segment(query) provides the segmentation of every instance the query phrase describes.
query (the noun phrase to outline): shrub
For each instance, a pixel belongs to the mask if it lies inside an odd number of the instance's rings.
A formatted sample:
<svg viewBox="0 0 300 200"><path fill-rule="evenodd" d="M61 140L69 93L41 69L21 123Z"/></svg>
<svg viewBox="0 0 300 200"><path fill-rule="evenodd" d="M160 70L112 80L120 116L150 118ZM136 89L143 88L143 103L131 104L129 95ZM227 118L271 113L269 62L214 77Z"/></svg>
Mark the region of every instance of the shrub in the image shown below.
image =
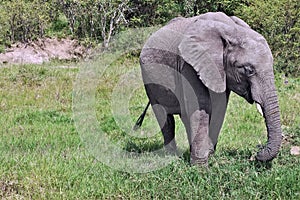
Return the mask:
<svg viewBox="0 0 300 200"><path fill-rule="evenodd" d="M9 1L0 1L1 9L0 14L1 30L0 35L1 33L1 43L5 43L7 39L12 42L19 41L26 42L26 41L34 39L38 37L43 37L48 26L50 19L50 14L49 16L50 11L51 1L34 0L30 1L20 0L13 0Z"/></svg>

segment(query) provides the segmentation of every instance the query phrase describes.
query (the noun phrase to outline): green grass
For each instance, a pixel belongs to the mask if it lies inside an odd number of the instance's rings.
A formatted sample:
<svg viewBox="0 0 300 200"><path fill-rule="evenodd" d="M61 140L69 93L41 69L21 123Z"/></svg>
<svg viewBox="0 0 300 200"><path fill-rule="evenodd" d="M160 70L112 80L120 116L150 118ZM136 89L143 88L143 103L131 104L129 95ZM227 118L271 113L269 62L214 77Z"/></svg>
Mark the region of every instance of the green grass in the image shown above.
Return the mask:
<svg viewBox="0 0 300 200"><path fill-rule="evenodd" d="M266 141L266 132L263 119L256 111L255 107L237 96L232 94L216 153L209 161L209 169L201 169L190 166L187 158L178 159L163 169L144 174L133 174L115 170L101 163L89 154L75 127L72 109L72 101L73 85L79 69L62 69L54 67L50 63L43 66L26 65L0 68L0 198L5 199L189 199L300 199L300 157L289 155L291 146L300 146L300 104L300 79L290 78L288 84L284 84L283 78L278 74L277 81L283 126L286 139L279 155L271 164L260 165L248 159L257 151L256 145ZM148 139L129 136L119 128L111 112L110 101L111 93L124 73L128 71L138 64L137 59L126 57L114 62L103 75L97 87L96 100L96 113L99 125L107 134L112 141L117 142L124 149L139 152L162 148L162 136L158 133ZM132 97L129 106L132 121L136 120L148 101L142 87L131 92ZM150 111L146 117L143 127L157 126ZM182 124L178 121L177 130L182 130Z"/></svg>

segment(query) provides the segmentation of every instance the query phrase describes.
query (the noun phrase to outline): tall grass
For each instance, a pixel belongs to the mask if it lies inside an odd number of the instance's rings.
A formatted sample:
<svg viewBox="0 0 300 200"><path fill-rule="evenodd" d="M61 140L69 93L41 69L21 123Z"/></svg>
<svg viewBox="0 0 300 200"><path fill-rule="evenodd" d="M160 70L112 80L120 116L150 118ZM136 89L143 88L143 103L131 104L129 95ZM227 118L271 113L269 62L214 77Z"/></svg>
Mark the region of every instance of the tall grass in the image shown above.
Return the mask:
<svg viewBox="0 0 300 200"><path fill-rule="evenodd" d="M285 141L278 157L270 164L257 164L249 159L257 150L255 146L266 141L266 132L263 119L256 111L254 107L236 95L231 96L229 105L216 153L210 160L208 169L200 169L189 165L188 156L178 159L163 169L145 174L132 174L120 171L116 171L101 163L88 153L75 128L72 111L72 99L73 85L79 69L62 69L49 64L42 66L31 65L0 68L0 197L4 199L189 199L300 199L300 157L290 155L291 146L300 146L300 116L299 94L300 88L300 79L289 79L287 83L282 76L278 75L276 82L278 90ZM128 56L118 60L110 66L103 75L97 88L97 96L96 112L100 127L105 130L113 141L122 141L118 144L128 151L148 151L162 146L162 136L158 133L149 139L134 138L128 135L118 127L111 112L110 103L111 93L122 75L138 64L136 58ZM132 93L132 97L129 104L132 120L137 118L148 101L142 86ZM151 111L146 117L144 126L151 125L150 121ZM182 129L182 124L178 121L177 130Z"/></svg>

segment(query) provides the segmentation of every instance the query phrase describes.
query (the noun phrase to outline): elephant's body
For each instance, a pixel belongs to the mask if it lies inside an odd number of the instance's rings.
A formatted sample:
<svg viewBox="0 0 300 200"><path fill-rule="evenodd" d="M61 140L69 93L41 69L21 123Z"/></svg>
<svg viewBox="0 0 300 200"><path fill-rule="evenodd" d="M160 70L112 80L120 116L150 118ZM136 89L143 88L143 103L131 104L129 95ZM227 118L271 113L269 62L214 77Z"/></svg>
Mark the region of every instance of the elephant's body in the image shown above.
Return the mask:
<svg viewBox="0 0 300 200"><path fill-rule="evenodd" d="M200 108L205 109L208 113L209 109L207 105L205 97L209 95L208 90L199 79L195 70L180 57L173 54L152 49L148 51L144 49L141 55L141 61L142 73L144 81L150 83L146 85L146 91L150 99L151 104L158 104L163 106L168 114L183 114L184 110L183 104L184 102L184 93L189 88L184 88L184 81L181 79L183 78L188 81L191 87L189 89L193 89L193 91L199 91L194 95L197 95ZM155 53L161 55L158 57L153 57L145 59L143 56L143 54ZM156 63L164 64L162 65L152 65L153 61ZM165 62L165 58L169 58L168 59L169 63ZM201 104L201 101L205 101L205 102ZM174 58L170 59L171 55ZM186 99L187 102L190 99ZM159 77L159 80L156 78Z"/></svg>
<svg viewBox="0 0 300 200"><path fill-rule="evenodd" d="M254 75L264 76L261 72L268 75L273 74L272 67L272 55L263 37L255 32L243 21L236 17L228 17L222 13L209 13L191 18L175 18L152 35L145 44L140 56L141 69L146 91L155 114L163 133L166 149L170 151L176 151L174 114L179 114L186 128L191 149L191 163L202 163L207 164L208 157L214 150L223 121L230 91L234 91L251 103L256 102L263 106L263 110L266 111L266 97L260 94L262 85L256 85ZM278 143L281 139L276 132L277 142L275 147L269 144L268 148L276 148L275 152L270 153L260 160L271 160L278 151ZM253 68L263 60L268 67L262 69ZM275 124L278 132L280 121ZM266 81L264 77L256 82ZM273 88L275 83L267 83ZM268 132L271 129L267 124ZM273 80L272 76L267 80ZM243 34L242 36L236 34Z"/></svg>
<svg viewBox="0 0 300 200"><path fill-rule="evenodd" d="M176 72L180 73L182 71L183 65L182 59L179 55L179 51L178 47L183 37L184 33L188 26L192 21L191 19L181 18L176 18L171 21L164 27L160 29L149 38L142 51L140 56L140 60L144 82L148 80L154 83L159 81L163 82L163 84L148 86L146 86L146 90L148 95L150 99L151 104L159 104L164 106L168 114L181 114L180 105L180 99L177 98L176 95L178 96L181 89L180 82L180 77L176 76ZM158 63L171 68L172 69L168 69L159 65L157 65ZM170 32L175 32L175 34L170 34ZM160 86L162 85L167 86L167 87ZM156 80L158 78L161 80Z"/></svg>

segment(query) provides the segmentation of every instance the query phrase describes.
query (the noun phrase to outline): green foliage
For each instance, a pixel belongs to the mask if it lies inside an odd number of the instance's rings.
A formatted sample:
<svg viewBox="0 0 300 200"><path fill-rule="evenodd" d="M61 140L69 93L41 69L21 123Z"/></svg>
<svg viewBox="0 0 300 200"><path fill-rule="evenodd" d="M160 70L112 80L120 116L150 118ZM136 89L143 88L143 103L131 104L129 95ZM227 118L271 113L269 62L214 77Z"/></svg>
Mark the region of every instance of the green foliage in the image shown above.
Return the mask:
<svg viewBox="0 0 300 200"><path fill-rule="evenodd" d="M112 37L115 33L130 27L149 27L164 24L173 18L179 16L188 17L193 16L207 12L221 11L229 15L235 15L241 18L245 21L255 30L264 35L271 47L275 60L275 66L276 70L286 73L287 75L300 76L300 5L298 0L211 0L204 1L202 0L135 0L131 1L127 0L58 0L54 1L46 0L20 0L0 1L0 2L0 52L4 51L5 47L15 42L20 41L24 42L41 37L74 37L82 41L86 44L92 44L103 42L103 46L108 46Z"/></svg>
<svg viewBox="0 0 300 200"><path fill-rule="evenodd" d="M68 23L68 20L64 14L60 13L59 12L51 24L48 30L47 31L47 35L50 36L55 36L60 38L64 38L71 34Z"/></svg>
<svg viewBox="0 0 300 200"><path fill-rule="evenodd" d="M111 36L118 30L120 30L123 25L127 23L125 16L125 13L128 9L128 0L118 1L120 0L83 0L79 1L75 0L59 0L56 5L60 11L66 18L68 22L69 29L73 37L80 39L90 38L96 41L103 41L104 46L107 46L110 41Z"/></svg>
<svg viewBox="0 0 300 200"><path fill-rule="evenodd" d="M25 42L46 36L51 36L66 37L71 36L79 39L92 38L93 40L100 41L109 42L110 38L126 22L125 14L128 2L125 0L121 1L117 0L79 0L59 0L55 1L43 0L34 0L30 1L24 0L13 0L11 1L0 1L1 10L0 11L0 44L6 45L7 41L14 42L18 41Z"/></svg>
<svg viewBox="0 0 300 200"><path fill-rule="evenodd" d="M2 27L1 33L2 41L0 41L3 45L6 39L12 42L19 41L26 42L26 41L35 39L38 37L43 37L47 28L48 28L49 22L51 18L49 14L51 7L51 1L35 0L30 1L20 0L14 0L10 1L5 1L1 2L1 10L0 14Z"/></svg>
<svg viewBox="0 0 300 200"><path fill-rule="evenodd" d="M128 13L128 18L130 19L131 23L130 25L136 27L136 26L140 27L142 26L146 27L156 25L163 24L167 22L173 18L178 16L182 14L183 5L182 1L174 0L133 0L135 1L130 1L130 7L132 11L132 12Z"/></svg>
<svg viewBox="0 0 300 200"><path fill-rule="evenodd" d="M133 12L129 14L129 18L131 22L131 26L149 26L153 25L164 24L170 20L175 17L181 16L188 17L195 16L207 12L213 12L220 11L224 12L229 15L232 15L234 10L241 4L242 0L236 0L232 1L226 0L206 0L208 1L196 0L192 1L188 0L182 0L184 1L176 0L148 0L144 1L140 0L130 1L130 6Z"/></svg>
<svg viewBox="0 0 300 200"><path fill-rule="evenodd" d="M242 6L237 9L235 13L241 18L245 20L252 28L262 34L267 40L270 45L276 61L275 65L277 70L281 71L293 76L300 76L300 5L298 0L267 0L265 1L257 0L246 2L244 6Z"/></svg>
<svg viewBox="0 0 300 200"><path fill-rule="evenodd" d="M0 53L4 53L5 51L5 46L0 43Z"/></svg>
<svg viewBox="0 0 300 200"><path fill-rule="evenodd" d="M182 15L187 17L194 16L204 13L209 12L223 12L227 14L228 15L233 15L235 10L236 9L242 4L243 0L208 0L204 1L200 0L196 0L192 1L188 0L185 0L181 2L182 6L181 7Z"/></svg>

